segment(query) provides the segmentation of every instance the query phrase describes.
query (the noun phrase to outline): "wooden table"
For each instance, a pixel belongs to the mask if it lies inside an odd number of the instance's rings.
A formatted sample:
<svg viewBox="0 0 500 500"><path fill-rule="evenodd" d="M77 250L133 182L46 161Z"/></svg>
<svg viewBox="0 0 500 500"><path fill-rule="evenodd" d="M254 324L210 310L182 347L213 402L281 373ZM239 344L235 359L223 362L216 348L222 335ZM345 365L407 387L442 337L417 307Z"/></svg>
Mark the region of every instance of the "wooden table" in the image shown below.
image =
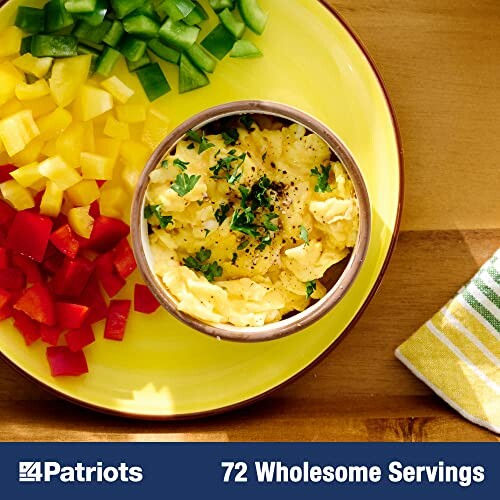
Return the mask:
<svg viewBox="0 0 500 500"><path fill-rule="evenodd" d="M496 0L337 0L331 2L361 37L384 77L400 123L405 153L406 196L401 237L381 288L352 332L327 358L299 380L253 406L225 415L198 421L166 423L137 422L100 415L57 400L0 362L0 440L122 440L141 441L264 440L275 441L386 440L390 441L457 440L496 441L495 435L462 419L411 374L393 356L394 349L437 310L466 281L500 244L500 67L498 56L500 45L500 3Z"/></svg>

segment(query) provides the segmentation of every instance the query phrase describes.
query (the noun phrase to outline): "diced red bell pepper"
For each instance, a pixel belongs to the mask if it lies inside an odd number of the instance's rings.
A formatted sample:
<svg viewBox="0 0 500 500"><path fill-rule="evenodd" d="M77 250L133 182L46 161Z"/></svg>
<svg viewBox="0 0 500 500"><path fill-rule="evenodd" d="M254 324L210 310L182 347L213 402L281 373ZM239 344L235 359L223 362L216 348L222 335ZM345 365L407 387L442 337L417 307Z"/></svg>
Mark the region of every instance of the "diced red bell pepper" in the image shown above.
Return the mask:
<svg viewBox="0 0 500 500"><path fill-rule="evenodd" d="M47 347L46 354L50 367L52 376L78 376L88 372L88 368L84 352L83 351L73 352L66 346L50 346L52 347Z"/></svg>
<svg viewBox="0 0 500 500"><path fill-rule="evenodd" d="M60 334L64 331L64 328L57 326L50 326L42 324L41 323L40 328L41 340L46 343L53 345L57 345L59 338Z"/></svg>
<svg viewBox="0 0 500 500"><path fill-rule="evenodd" d="M13 308L24 313L34 320L47 325L51 326L56 323L56 312L53 298L48 288L44 285L40 283L35 283L31 288L27 289L15 303Z"/></svg>
<svg viewBox="0 0 500 500"><path fill-rule="evenodd" d="M66 215L61 212L60 212L58 216L54 219L53 224L53 231L54 231L63 226L69 223Z"/></svg>
<svg viewBox="0 0 500 500"><path fill-rule="evenodd" d="M113 261L114 266L118 274L125 280L137 267L134 255L127 239L125 238L119 242L112 252L114 256Z"/></svg>
<svg viewBox="0 0 500 500"><path fill-rule="evenodd" d="M42 263L43 268L49 275L53 275L62 268L64 262L65 256L53 245L49 242L44 259Z"/></svg>
<svg viewBox="0 0 500 500"><path fill-rule="evenodd" d="M14 310L11 304L7 304L2 308L0 310L0 321L2 321L8 318L12 317Z"/></svg>
<svg viewBox="0 0 500 500"><path fill-rule="evenodd" d="M53 223L51 219L27 210L17 212L7 235L7 247L29 257L38 262L42 262L48 244Z"/></svg>
<svg viewBox="0 0 500 500"><path fill-rule="evenodd" d="M0 288L0 309L2 309L8 304L12 297L12 294L8 291L4 289Z"/></svg>
<svg viewBox="0 0 500 500"><path fill-rule="evenodd" d="M87 325L81 328L71 330L65 334L66 341L68 346L70 350L74 352L82 350L85 347L95 341L95 337L92 329L90 325Z"/></svg>
<svg viewBox="0 0 500 500"><path fill-rule="evenodd" d="M105 299L101 291L95 272L90 278L79 300L80 303L89 307L89 312L85 320L85 323L92 324L101 320L107 317L108 307Z"/></svg>
<svg viewBox="0 0 500 500"><path fill-rule="evenodd" d="M141 313L150 314L156 311L160 306L160 304L147 286L140 284L136 284L134 290L134 310Z"/></svg>
<svg viewBox="0 0 500 500"><path fill-rule="evenodd" d="M34 203L37 210L40 208L42 198L43 198L44 193L43 189L42 191L40 191L34 195Z"/></svg>
<svg viewBox="0 0 500 500"><path fill-rule="evenodd" d="M15 290L21 290L25 288L26 283L26 279L24 274L21 270L14 268L9 268L5 269L0 269L0 287L10 291Z"/></svg>
<svg viewBox="0 0 500 500"><path fill-rule="evenodd" d="M89 240L81 241L82 248L86 248L103 253L112 249L117 245L119 241L128 236L130 231L129 226L120 220L99 215L95 220Z"/></svg>
<svg viewBox="0 0 500 500"><path fill-rule="evenodd" d="M96 184L97 183L99 188L100 188L108 181L104 180L96 180Z"/></svg>
<svg viewBox="0 0 500 500"><path fill-rule="evenodd" d="M50 240L53 245L64 254L71 258L75 258L78 252L79 248L79 243L74 234L69 224L65 224L52 233L50 237Z"/></svg>
<svg viewBox="0 0 500 500"><path fill-rule="evenodd" d="M118 275L114 267L113 260L113 254L109 252L98 257L95 262L96 264L96 270L97 276L107 294L110 298L114 296L125 286L126 282L122 277Z"/></svg>
<svg viewBox="0 0 500 500"><path fill-rule="evenodd" d="M9 250L3 247L0 247L0 269L5 269L9 267L10 258L9 251Z"/></svg>
<svg viewBox="0 0 500 500"><path fill-rule="evenodd" d="M37 283L42 281L42 276L39 265L35 262L29 258L23 255L14 252L12 256L12 265L22 271L26 277L28 283Z"/></svg>
<svg viewBox="0 0 500 500"><path fill-rule="evenodd" d="M9 228L16 214L16 210L9 205L4 201L0 199L0 227Z"/></svg>
<svg viewBox="0 0 500 500"><path fill-rule="evenodd" d="M89 215L94 219L95 219L100 216L100 209L99 202L100 201L96 200L92 203L91 203L89 211ZM98 180L97 183L99 182Z"/></svg>
<svg viewBox="0 0 500 500"><path fill-rule="evenodd" d="M30 345L38 339L41 335L40 330L40 324L32 319L28 316L22 312L14 309L12 315L14 318L14 326L23 336L27 345Z"/></svg>
<svg viewBox="0 0 500 500"><path fill-rule="evenodd" d="M0 183L2 183L13 179L10 173L18 169L17 168L16 166L11 164L3 164L5 165L0 165Z"/></svg>
<svg viewBox="0 0 500 500"><path fill-rule="evenodd" d="M78 257L74 259L65 258L62 267L56 273L52 282L53 289L56 294L59 295L71 297L79 297L86 285L94 268L94 263L82 257Z"/></svg>
<svg viewBox="0 0 500 500"><path fill-rule="evenodd" d="M61 302L57 302L55 306L57 315L57 324L64 328L72 329L76 329L81 327L89 311L88 307L83 305Z"/></svg>
<svg viewBox="0 0 500 500"><path fill-rule="evenodd" d="M105 326L104 338L119 341L123 340L127 321L131 305L131 300L111 300L109 306L108 315Z"/></svg>

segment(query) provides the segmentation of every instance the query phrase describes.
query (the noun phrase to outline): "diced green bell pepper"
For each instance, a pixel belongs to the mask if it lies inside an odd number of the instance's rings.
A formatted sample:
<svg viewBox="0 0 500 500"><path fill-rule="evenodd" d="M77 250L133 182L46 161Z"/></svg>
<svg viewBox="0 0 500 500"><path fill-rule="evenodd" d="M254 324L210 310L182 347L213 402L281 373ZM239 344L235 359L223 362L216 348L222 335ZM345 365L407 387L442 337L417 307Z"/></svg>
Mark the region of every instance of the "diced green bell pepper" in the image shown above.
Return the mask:
<svg viewBox="0 0 500 500"><path fill-rule="evenodd" d="M126 57L126 59L132 62L137 62L144 56L147 46L146 42L144 41L129 35L126 35L120 44L119 49L122 54Z"/></svg>
<svg viewBox="0 0 500 500"><path fill-rule="evenodd" d="M36 57L69 57L77 55L77 40L74 36L66 35L47 35L37 34L32 37L31 46L31 54Z"/></svg>
<svg viewBox="0 0 500 500"><path fill-rule="evenodd" d="M223 25L233 36L237 38L241 38L244 32L246 27L244 23L238 20L234 15L229 9L224 9L219 15L220 20Z"/></svg>
<svg viewBox="0 0 500 500"><path fill-rule="evenodd" d="M100 56L96 64L95 72L100 75L104 77L110 76L116 64L121 57L121 53L111 47L106 47Z"/></svg>
<svg viewBox="0 0 500 500"><path fill-rule="evenodd" d="M203 72L193 65L185 54L182 54L180 59L179 80L179 92L182 93L188 92L205 86L210 83L208 77Z"/></svg>
<svg viewBox="0 0 500 500"><path fill-rule="evenodd" d="M77 50L78 55L84 55L88 54L91 55L90 75L95 72L97 62L101 54L101 51L90 46L83 44L79 43Z"/></svg>
<svg viewBox="0 0 500 500"><path fill-rule="evenodd" d="M200 45L195 43L192 47L186 51L188 57L194 65L204 72L213 73L217 64L217 60Z"/></svg>
<svg viewBox="0 0 500 500"><path fill-rule="evenodd" d="M50 0L45 6L45 31L49 33L62 30L63 29L73 25L74 21L73 17L66 9L64 5L64 0Z"/></svg>
<svg viewBox="0 0 500 500"><path fill-rule="evenodd" d="M24 37L21 41L20 51L20 55L23 55L30 52L31 50L31 46L32 36L27 36L29 37Z"/></svg>
<svg viewBox="0 0 500 500"><path fill-rule="evenodd" d="M159 31L159 35L160 39L169 45L180 50L188 50L196 41L201 28L194 26L189 26L181 21L175 22L170 19L168 19L162 26Z"/></svg>
<svg viewBox="0 0 500 500"><path fill-rule="evenodd" d="M72 33L78 40L82 40L87 42L91 42L96 44L100 44L112 25L111 21L106 19L98 26L92 26L84 21L79 21L76 26Z"/></svg>
<svg viewBox="0 0 500 500"><path fill-rule="evenodd" d="M217 12L219 12L227 8L232 9L234 5L234 0L209 0L209 3L212 8Z"/></svg>
<svg viewBox="0 0 500 500"><path fill-rule="evenodd" d="M148 39L156 37L159 29L159 24L152 19L144 15L140 14L131 14L123 19L123 26L124 30L128 33L139 37Z"/></svg>
<svg viewBox="0 0 500 500"><path fill-rule="evenodd" d="M209 33L201 43L203 47L220 60L222 60L231 50L236 40L236 38L221 24L219 24Z"/></svg>
<svg viewBox="0 0 500 500"><path fill-rule="evenodd" d="M120 20L137 9L143 6L146 0L110 0L113 9L116 15Z"/></svg>
<svg viewBox="0 0 500 500"><path fill-rule="evenodd" d="M73 14L76 13L91 13L96 9L97 0L65 0L65 7L67 11Z"/></svg>
<svg viewBox="0 0 500 500"><path fill-rule="evenodd" d="M237 0L238 7L242 17L245 23L251 30L260 35L262 34L264 30L267 23L268 14L263 11L259 5L257 0Z"/></svg>
<svg viewBox="0 0 500 500"><path fill-rule="evenodd" d="M230 57L235 58L252 58L261 57L262 53L251 41L247 40L237 40L234 45L230 53Z"/></svg>
<svg viewBox="0 0 500 500"><path fill-rule="evenodd" d="M85 21L89 24L93 26L99 26L103 21L107 13L108 9L108 4L106 0L97 0L96 7L94 11L90 13L85 13L75 14L76 19L81 19Z"/></svg>
<svg viewBox="0 0 500 500"><path fill-rule="evenodd" d="M185 17L184 22L191 26L197 25L203 21L208 19L209 17L207 13L200 3L196 3L193 11L189 15Z"/></svg>
<svg viewBox="0 0 500 500"><path fill-rule="evenodd" d="M117 47L121 39L124 34L124 30L121 22L117 20L114 20L110 28L102 40L104 43L114 48Z"/></svg>
<svg viewBox="0 0 500 500"><path fill-rule="evenodd" d="M180 59L180 52L172 48L165 45L158 39L153 39L148 42L148 48L155 54L162 59L166 61L170 62L174 64L178 64Z"/></svg>
<svg viewBox="0 0 500 500"><path fill-rule="evenodd" d="M158 22L161 22L160 16L157 13L153 5L153 3L149 2L147 2L140 7L133 11L134 14L141 14L145 15Z"/></svg>
<svg viewBox="0 0 500 500"><path fill-rule="evenodd" d="M45 27L45 13L43 9L39 9L30 7L20 6L17 11L17 13L15 21L15 25L27 33L34 34L44 31Z"/></svg>
<svg viewBox="0 0 500 500"><path fill-rule="evenodd" d="M185 18L195 9L196 5L190 0L165 0L162 5L162 7L172 21L179 21Z"/></svg>
<svg viewBox="0 0 500 500"><path fill-rule="evenodd" d="M152 63L137 70L136 73L145 92L148 98L151 102L168 93L171 89L169 84L158 63Z"/></svg>
<svg viewBox="0 0 500 500"><path fill-rule="evenodd" d="M128 60L126 60L126 62L128 69L131 73L136 71L141 68L148 65L152 62L150 58L147 54L144 54L138 61L134 62L132 62Z"/></svg>

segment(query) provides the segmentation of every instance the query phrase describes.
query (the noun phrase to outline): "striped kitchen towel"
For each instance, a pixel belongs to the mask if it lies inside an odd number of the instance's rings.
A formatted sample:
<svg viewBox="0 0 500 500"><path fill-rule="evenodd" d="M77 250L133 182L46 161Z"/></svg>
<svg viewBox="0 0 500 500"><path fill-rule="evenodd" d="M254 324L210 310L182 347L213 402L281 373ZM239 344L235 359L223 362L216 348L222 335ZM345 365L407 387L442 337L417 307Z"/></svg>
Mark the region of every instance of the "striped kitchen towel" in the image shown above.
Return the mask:
<svg viewBox="0 0 500 500"><path fill-rule="evenodd" d="M395 355L411 371L464 417L500 435L500 248L495 254L463 288L448 303L405 342L396 349Z"/></svg>

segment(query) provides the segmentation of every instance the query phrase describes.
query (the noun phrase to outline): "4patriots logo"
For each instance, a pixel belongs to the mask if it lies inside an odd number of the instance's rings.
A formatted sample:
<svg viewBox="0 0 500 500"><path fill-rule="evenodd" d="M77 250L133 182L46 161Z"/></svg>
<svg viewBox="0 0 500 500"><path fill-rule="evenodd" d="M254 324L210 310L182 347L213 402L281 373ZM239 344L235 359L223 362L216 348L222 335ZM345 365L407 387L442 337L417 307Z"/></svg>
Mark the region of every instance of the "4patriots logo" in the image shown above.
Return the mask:
<svg viewBox="0 0 500 500"><path fill-rule="evenodd" d="M98 462L92 466L88 466L78 461L75 465L62 465L58 462L52 461L24 461L19 462L18 477L18 482L49 482L56 480L66 483L72 483L77 482L81 483L98 482L114 483L115 482L141 482L143 479L143 472L141 467L137 466L133 466L129 467L126 463L120 463L119 466L104 466L102 462Z"/></svg>

